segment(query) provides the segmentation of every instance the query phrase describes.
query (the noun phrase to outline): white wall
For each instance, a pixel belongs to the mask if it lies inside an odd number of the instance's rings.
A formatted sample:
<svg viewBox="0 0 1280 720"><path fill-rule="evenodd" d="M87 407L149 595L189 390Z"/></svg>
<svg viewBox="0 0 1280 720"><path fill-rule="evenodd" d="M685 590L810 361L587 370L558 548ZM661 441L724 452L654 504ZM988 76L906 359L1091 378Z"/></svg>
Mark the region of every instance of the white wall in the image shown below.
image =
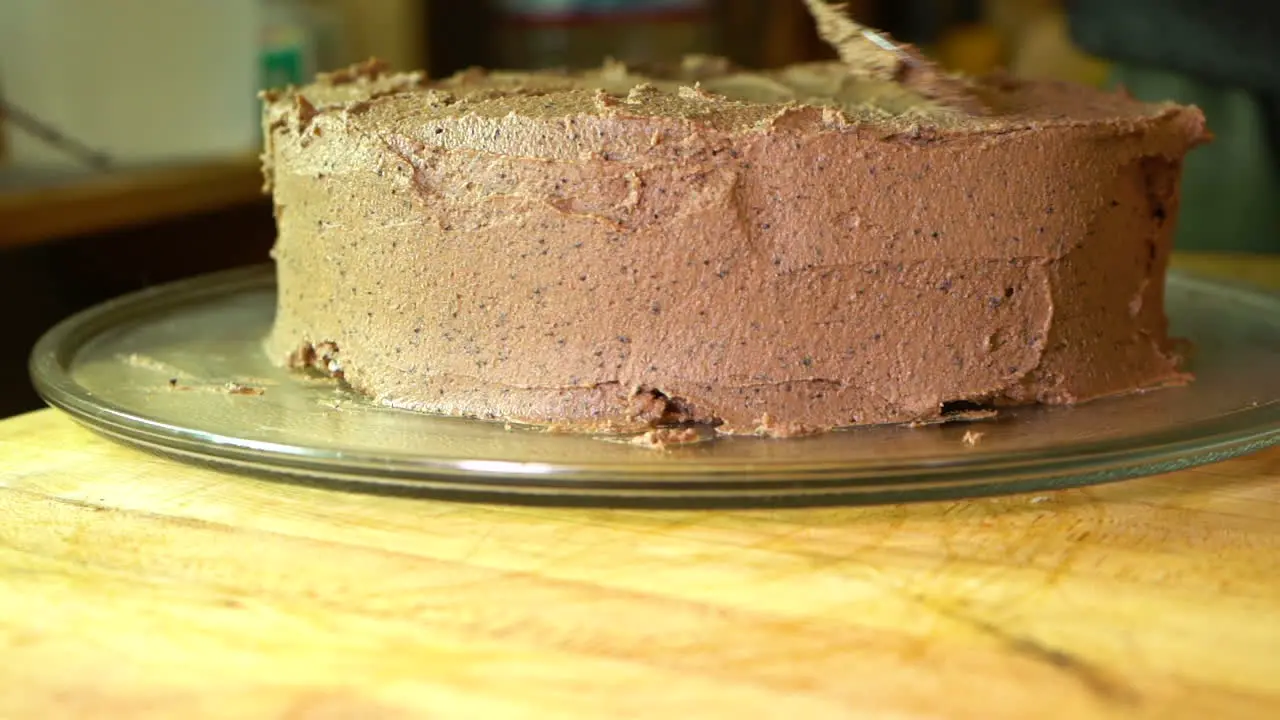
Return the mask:
<svg viewBox="0 0 1280 720"><path fill-rule="evenodd" d="M7 100L59 127L62 131L126 162L157 162L203 156L241 154L252 151L256 143L259 28L258 0L0 0L0 90ZM74 161L21 132L8 130L9 163L27 165L65 165Z"/></svg>

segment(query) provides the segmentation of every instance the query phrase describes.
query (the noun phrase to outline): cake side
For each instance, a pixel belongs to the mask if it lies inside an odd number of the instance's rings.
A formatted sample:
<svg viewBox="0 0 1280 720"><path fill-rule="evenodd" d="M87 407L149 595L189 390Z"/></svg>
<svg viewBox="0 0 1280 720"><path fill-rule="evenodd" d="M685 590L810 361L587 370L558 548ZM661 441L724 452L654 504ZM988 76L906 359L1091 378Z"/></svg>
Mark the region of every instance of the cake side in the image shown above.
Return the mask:
<svg viewBox="0 0 1280 720"><path fill-rule="evenodd" d="M1196 109L1149 105L1068 87L995 80L984 89L997 111L981 118L848 79L847 71L820 64L757 77L694 65L697 87L612 67L590 77L469 74L432 84L368 72L273 98L266 108L268 173L277 206L280 295L277 321L268 345L272 356L333 371L384 403L426 411L601 429L690 421L719 423L726 432L786 433L854 424L929 420L956 403L1071 402L1184 380L1165 336L1162 296L1182 156L1205 135ZM866 98L892 92L902 106L890 113ZM794 98L819 90L832 95L814 103Z"/></svg>

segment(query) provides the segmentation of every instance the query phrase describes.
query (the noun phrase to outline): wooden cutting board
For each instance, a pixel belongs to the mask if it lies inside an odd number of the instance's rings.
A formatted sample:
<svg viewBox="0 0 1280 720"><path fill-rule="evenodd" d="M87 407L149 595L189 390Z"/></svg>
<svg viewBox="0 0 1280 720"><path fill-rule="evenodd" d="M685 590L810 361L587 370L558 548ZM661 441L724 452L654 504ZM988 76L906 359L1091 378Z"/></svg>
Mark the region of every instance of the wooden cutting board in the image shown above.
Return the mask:
<svg viewBox="0 0 1280 720"><path fill-rule="evenodd" d="M106 442L50 410L0 423L0 718L452 718L659 717L1268 718L1280 716L1280 449L1181 473L1089 489L996 499L865 508L734 512L589 510L469 505L327 492L183 465Z"/></svg>

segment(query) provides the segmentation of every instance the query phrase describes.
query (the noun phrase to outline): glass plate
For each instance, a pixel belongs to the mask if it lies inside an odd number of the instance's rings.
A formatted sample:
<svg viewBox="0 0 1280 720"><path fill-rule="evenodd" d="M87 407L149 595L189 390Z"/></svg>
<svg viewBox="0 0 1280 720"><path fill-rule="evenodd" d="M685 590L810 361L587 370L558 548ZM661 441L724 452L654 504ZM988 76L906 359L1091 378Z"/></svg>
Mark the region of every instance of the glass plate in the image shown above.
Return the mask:
<svg viewBox="0 0 1280 720"><path fill-rule="evenodd" d="M537 429L382 408L327 381L289 373L270 365L259 347L275 312L272 268L258 267L196 278L123 297L74 316L47 332L33 351L30 373L46 401L112 438L186 459L363 490L507 501L649 505L782 505L883 502L1061 488L1169 471L1240 455L1280 441L1280 297L1175 273L1170 274L1167 306L1174 332L1196 342L1193 385L1067 407L1014 409L989 422L921 427L864 427L799 439L732 438L660 451L609 438L548 433ZM969 430L983 433L974 446L962 439Z"/></svg>

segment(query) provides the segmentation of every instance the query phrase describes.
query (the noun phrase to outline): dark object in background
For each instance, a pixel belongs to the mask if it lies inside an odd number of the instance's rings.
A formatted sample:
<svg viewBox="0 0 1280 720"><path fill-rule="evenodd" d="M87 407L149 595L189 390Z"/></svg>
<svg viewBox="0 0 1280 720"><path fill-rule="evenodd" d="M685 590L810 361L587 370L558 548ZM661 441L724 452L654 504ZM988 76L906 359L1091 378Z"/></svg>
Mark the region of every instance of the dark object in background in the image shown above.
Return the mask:
<svg viewBox="0 0 1280 720"><path fill-rule="evenodd" d="M428 41L428 66L433 77L445 77L470 67L481 67L489 65L489 30L493 25L496 15L488 2L431 2L429 8L427 31Z"/></svg>
<svg viewBox="0 0 1280 720"><path fill-rule="evenodd" d="M492 0L499 16L493 31L492 55L495 67L527 69L554 67L582 68L597 67L605 57L635 65L668 60L690 54L722 54L711 0L614 0L605 4L594 0L557 0L551 3L532 0Z"/></svg>
<svg viewBox="0 0 1280 720"><path fill-rule="evenodd" d="M1082 49L1117 63L1167 71L1215 85L1241 89L1260 96L1272 130L1271 138L1272 152L1280 159L1280 3L1275 0L1069 0L1067 4L1072 38Z"/></svg>
<svg viewBox="0 0 1280 720"><path fill-rule="evenodd" d="M1177 242L1178 249L1280 252L1280 3L1273 0L1070 0L1067 4L1072 40L1084 50L1115 63L1113 78L1143 100L1172 100L1201 106L1216 141L1187 157Z"/></svg>
<svg viewBox="0 0 1280 720"><path fill-rule="evenodd" d="M693 42L681 39L679 32L672 34L676 41L666 44L677 52L695 51L722 54L745 68L765 68L834 57L834 52L820 40L802 0L706 0L705 22L685 23ZM481 2L431 2L428 23L430 72L433 77L445 77L469 67L505 67L513 53L500 47L520 29L509 24L503 32L500 0ZM853 16L866 24L879 26L879 7L891 4L878 0L844 0ZM586 57L573 64L598 65L600 57ZM516 49L516 57L528 57L527 50ZM553 64L563 64L555 59L547 61ZM595 54L604 53L598 45ZM519 42L527 48L527 39ZM535 64L518 60L524 65ZM970 0L951 0L962 3Z"/></svg>
<svg viewBox="0 0 1280 720"><path fill-rule="evenodd" d="M1274 95L1280 94L1280 3L1273 0L1067 0L1072 39L1084 50L1117 62L1157 68L1199 78L1206 81Z"/></svg>
<svg viewBox="0 0 1280 720"><path fill-rule="evenodd" d="M956 25L967 24L978 21L982 13L981 0L912 0L881 3L877 27L891 33L897 40L919 46L930 46L939 41L947 29Z"/></svg>

